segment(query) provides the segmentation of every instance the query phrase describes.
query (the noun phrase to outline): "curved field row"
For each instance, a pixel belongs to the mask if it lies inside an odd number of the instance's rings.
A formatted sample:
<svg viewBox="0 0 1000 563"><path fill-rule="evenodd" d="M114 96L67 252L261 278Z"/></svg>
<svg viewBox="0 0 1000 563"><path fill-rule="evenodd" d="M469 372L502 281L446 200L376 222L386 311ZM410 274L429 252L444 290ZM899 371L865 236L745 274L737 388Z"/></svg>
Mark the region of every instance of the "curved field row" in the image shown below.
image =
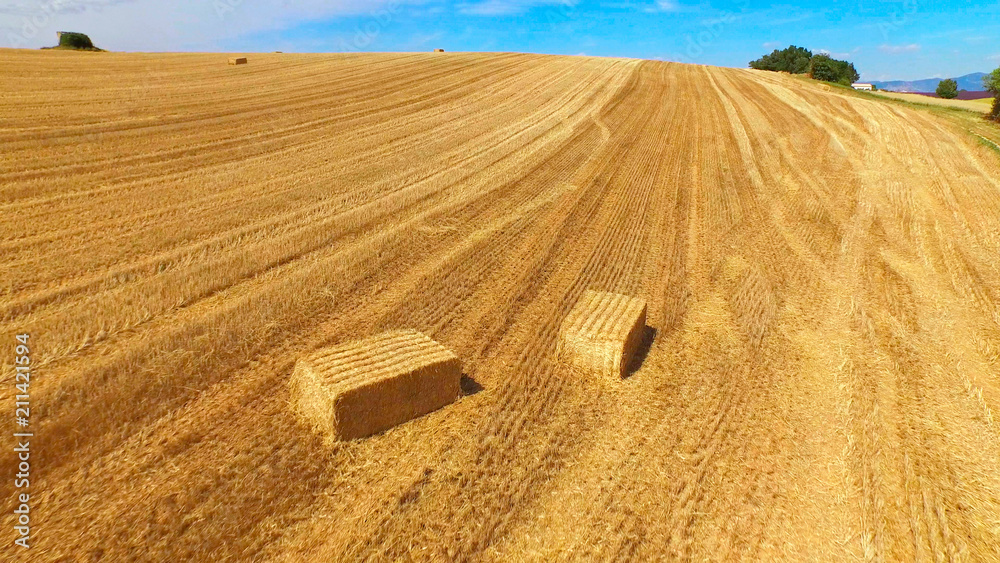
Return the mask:
<svg viewBox="0 0 1000 563"><path fill-rule="evenodd" d="M631 60L503 54L254 55L247 66L229 67L221 55L0 51L0 211L0 314L4 345L0 419L14 419L13 333L29 332L32 344L31 427L41 453L31 467L33 549L28 554L12 547L13 481L0 482L4 560L404 560L443 561L662 560L989 561L1000 555L1000 160L954 120L771 73ZM464 395L455 404L366 440L326 444L290 412L288 379L296 358L317 348L404 327L425 332L462 358ZM627 379L609 386L556 361L558 327L583 293L591 288L644 298L653 339ZM0 455L0 473L16 473L16 458Z"/></svg>
<svg viewBox="0 0 1000 563"><path fill-rule="evenodd" d="M993 98L985 98L973 100L946 99L917 94L880 91L874 95L901 100L917 104L922 104L958 108L981 114L989 112L993 102Z"/></svg>

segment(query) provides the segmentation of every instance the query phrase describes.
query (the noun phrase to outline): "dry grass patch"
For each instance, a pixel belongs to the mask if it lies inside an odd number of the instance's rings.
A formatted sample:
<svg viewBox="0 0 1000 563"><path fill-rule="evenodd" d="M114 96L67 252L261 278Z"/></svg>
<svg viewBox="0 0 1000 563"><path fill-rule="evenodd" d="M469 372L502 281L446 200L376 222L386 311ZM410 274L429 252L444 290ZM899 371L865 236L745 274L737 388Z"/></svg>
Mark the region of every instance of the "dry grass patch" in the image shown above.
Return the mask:
<svg viewBox="0 0 1000 563"><path fill-rule="evenodd" d="M322 433L336 440L347 440L366 437L426 414L453 402L460 394L461 364L455 354L421 333L413 330L400 330L314 352L297 363L291 378L291 402L301 418Z"/></svg>

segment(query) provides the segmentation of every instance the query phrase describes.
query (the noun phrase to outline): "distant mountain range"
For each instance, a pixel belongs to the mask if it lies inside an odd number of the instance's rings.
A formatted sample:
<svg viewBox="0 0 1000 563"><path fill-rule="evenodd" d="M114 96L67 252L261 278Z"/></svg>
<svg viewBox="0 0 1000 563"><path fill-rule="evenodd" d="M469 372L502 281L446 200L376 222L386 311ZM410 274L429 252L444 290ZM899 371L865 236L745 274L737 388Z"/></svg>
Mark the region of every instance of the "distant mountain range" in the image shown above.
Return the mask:
<svg viewBox="0 0 1000 563"><path fill-rule="evenodd" d="M899 92L934 92L942 79L940 78L927 79L911 81L886 81L882 82L876 81L872 82L878 89ZM958 84L959 90L978 91L984 91L982 80L986 73L973 73L963 76L954 78Z"/></svg>

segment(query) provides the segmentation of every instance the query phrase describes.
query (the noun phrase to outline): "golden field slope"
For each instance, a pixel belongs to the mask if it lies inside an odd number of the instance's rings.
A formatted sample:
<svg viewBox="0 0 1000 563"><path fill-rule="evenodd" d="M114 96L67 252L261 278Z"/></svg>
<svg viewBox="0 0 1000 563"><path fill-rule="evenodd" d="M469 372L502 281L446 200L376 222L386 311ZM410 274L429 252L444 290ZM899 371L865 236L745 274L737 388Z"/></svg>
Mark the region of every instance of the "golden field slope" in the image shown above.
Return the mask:
<svg viewBox="0 0 1000 563"><path fill-rule="evenodd" d="M32 383L32 550L12 547L13 477L0 480L1 558L10 560L515 561L588 560L997 561L1000 549L1000 157L957 120L775 74L644 61L506 54L252 55L248 66L227 67L226 56L0 51L0 269L0 322L4 341L0 420L13 429L13 334L30 332L35 373ZM328 446L290 413L288 379L297 358L313 349L400 328L420 330L459 354L469 393L453 405L369 439ZM640 368L620 384L608 385L554 362L559 325L587 289L641 296L656 336ZM16 473L8 432L0 474Z"/></svg>
<svg viewBox="0 0 1000 563"><path fill-rule="evenodd" d="M993 98L985 98L973 100L965 100L936 98L919 94L879 91L872 94L874 95L906 101L918 104L922 104L956 108L963 109L983 114L988 113L992 106Z"/></svg>

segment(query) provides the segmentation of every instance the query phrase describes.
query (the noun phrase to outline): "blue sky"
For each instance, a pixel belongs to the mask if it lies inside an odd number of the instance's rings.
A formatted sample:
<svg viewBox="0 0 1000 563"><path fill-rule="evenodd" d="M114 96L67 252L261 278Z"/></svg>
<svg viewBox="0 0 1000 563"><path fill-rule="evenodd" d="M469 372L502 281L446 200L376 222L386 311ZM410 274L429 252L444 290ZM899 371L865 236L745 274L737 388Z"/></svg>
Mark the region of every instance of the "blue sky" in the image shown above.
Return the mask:
<svg viewBox="0 0 1000 563"><path fill-rule="evenodd" d="M577 0L172 0L0 0L0 46L37 47L54 44L57 29L88 32L98 45L113 50L146 51L251 51L322 52L353 51L421 51L439 47L452 51L513 51L645 58L738 67L772 49L794 44L853 61L864 79L875 80L957 76L1000 67L1000 3L932 0L830 0L781 4L745 1L645 0L601 2Z"/></svg>

